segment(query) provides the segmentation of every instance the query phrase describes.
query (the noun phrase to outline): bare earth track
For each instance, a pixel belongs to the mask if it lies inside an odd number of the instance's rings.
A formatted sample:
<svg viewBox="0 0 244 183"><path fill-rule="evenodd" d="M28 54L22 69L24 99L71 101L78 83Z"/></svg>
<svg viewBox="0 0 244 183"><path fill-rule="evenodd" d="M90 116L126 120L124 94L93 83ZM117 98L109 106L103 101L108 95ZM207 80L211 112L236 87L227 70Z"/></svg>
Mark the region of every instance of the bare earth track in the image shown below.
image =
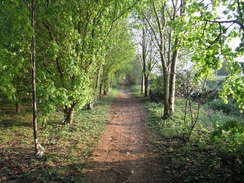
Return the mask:
<svg viewBox="0 0 244 183"><path fill-rule="evenodd" d="M146 114L140 107L141 103L139 98L132 97L126 90L123 90L122 94L117 97L111 106L110 113L110 120L106 127L104 132L92 156L88 161L88 166L85 171L84 182L89 183L154 183L169 182L166 177L163 176L163 170L159 163L159 155L153 152L153 149L148 140L150 133L145 124Z"/></svg>

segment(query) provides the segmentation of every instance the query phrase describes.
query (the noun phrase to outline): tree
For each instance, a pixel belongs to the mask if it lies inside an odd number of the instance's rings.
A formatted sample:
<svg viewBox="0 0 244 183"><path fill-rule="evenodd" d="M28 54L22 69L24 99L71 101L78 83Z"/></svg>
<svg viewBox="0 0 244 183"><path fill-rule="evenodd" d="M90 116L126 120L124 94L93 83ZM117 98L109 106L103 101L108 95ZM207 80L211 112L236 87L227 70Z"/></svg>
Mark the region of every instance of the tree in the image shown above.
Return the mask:
<svg viewBox="0 0 244 183"><path fill-rule="evenodd" d="M141 44L142 50L142 65L143 83L144 81L143 87L144 85L143 90L144 96L148 96L149 92L149 81L151 73L156 65L157 63L157 56L156 58L157 53L155 49L155 45L154 43L153 36L149 34L151 33L148 29L148 27L144 20L144 26L142 30L142 40Z"/></svg>
<svg viewBox="0 0 244 183"><path fill-rule="evenodd" d="M39 2L38 11L37 33L38 37L38 42L37 46L38 54L37 56L39 69L38 74L39 92L39 98L41 98L41 103L43 116L47 116L52 112L61 108L64 113L64 123L72 123L75 110L84 106L92 101L96 98L97 90L99 83L105 83L104 78L101 76L107 71L104 69L106 62L107 48L111 45L113 40L109 39L112 31L116 28L116 24L122 17L127 15L128 11L137 3L134 1L115 1L75 0L69 1L65 0L57 1L45 1L43 0Z"/></svg>
<svg viewBox="0 0 244 183"><path fill-rule="evenodd" d="M32 32L33 30L32 34L31 53L32 71L32 98L33 116L33 134L34 138L35 150L37 156L42 157L44 152L44 148L40 145L38 138L37 123L37 107L36 88L36 37L35 33L36 15L36 0L32 0L31 7L31 14Z"/></svg>
<svg viewBox="0 0 244 183"><path fill-rule="evenodd" d="M142 11L142 14L146 21L154 37L160 57L163 73L163 78L164 84L163 82L164 92L164 111L163 118L166 119L170 117L174 113L175 93L176 67L179 46L181 41L181 36L179 36L181 32L180 27L182 23L183 17L183 11L184 1L172 0L170 2L164 1L148 1L150 8L146 11Z"/></svg>
<svg viewBox="0 0 244 183"><path fill-rule="evenodd" d="M233 38L238 38L243 39L243 21L242 17L243 11L243 3L238 0L233 1L216 1L215 3L205 4L201 2L193 1L187 10L192 14L196 15L189 17L189 24L185 27L188 32L188 39L182 44L192 52L192 60L195 64L195 68L197 69L196 75L196 79L199 80L203 79L211 75L216 70L220 69L225 61L227 66L226 68L229 72L229 74L225 79L221 93L222 98L227 102L230 97L234 99L235 102L242 111L244 107L244 93L243 87L244 77L240 75L241 73L241 65L237 63L237 58L243 56L242 42L236 50L231 50L229 43ZM220 6L224 6L223 11L219 17L217 8Z"/></svg>
<svg viewBox="0 0 244 183"><path fill-rule="evenodd" d="M135 60L135 49L132 40L132 35L127 22L127 18L125 18L118 22L119 23L114 26L114 30L111 33L110 37L107 39L111 40L112 44L108 47L105 59L106 61L104 65L103 64L103 69L102 84L106 95L106 90L108 90L109 86L112 81L113 76L114 78L114 73L117 73L116 77L120 77L120 74L124 73L124 70L128 70L128 64Z"/></svg>
<svg viewBox="0 0 244 183"><path fill-rule="evenodd" d="M24 96L29 96L30 92L30 86L31 80L29 76L30 75L29 70L29 54L30 50L29 50L31 39L31 25L29 19L29 14L28 3L21 1L1 1L0 17L0 37L1 41L0 48L0 73L1 75L0 80L1 84L0 87L0 91L12 102L16 104L16 112L20 112L20 105Z"/></svg>

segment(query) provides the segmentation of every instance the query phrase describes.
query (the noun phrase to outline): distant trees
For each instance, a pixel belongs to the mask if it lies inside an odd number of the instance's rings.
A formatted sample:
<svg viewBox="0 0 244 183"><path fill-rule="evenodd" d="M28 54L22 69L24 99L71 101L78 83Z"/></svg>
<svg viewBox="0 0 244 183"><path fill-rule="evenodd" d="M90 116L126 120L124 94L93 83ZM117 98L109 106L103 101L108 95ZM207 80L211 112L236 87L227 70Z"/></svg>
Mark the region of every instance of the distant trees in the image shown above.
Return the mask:
<svg viewBox="0 0 244 183"><path fill-rule="evenodd" d="M170 117L174 113L175 93L176 65L179 46L180 44L181 38L179 35L181 32L180 27L181 21L183 18L183 10L184 2L182 1L173 0L169 2L165 1L147 1L147 7L145 10L141 10L140 13L145 21L155 43L162 67L163 75L163 82L162 84L164 88L164 111L163 118L166 119Z"/></svg>
<svg viewBox="0 0 244 183"><path fill-rule="evenodd" d="M132 41L132 35L129 30L127 20L123 20L113 26L115 27L114 28L111 32L110 36L108 38L111 42L111 43L107 48L106 54L105 57L106 62L103 66L103 73L101 81L100 86L103 90L103 94L106 94L108 90L111 86L113 80L114 74L115 73L122 70L126 67L127 67L130 62L134 60L135 56L135 48ZM102 92L100 92L100 95L102 95Z"/></svg>
<svg viewBox="0 0 244 183"><path fill-rule="evenodd" d="M149 28L146 24L144 19L143 29L142 27L141 42L140 44L141 48L141 53L142 71L142 89L144 96L148 96L149 94L149 82L152 72L158 61L157 60L157 52L155 49L155 44L153 38L153 37L150 33Z"/></svg>

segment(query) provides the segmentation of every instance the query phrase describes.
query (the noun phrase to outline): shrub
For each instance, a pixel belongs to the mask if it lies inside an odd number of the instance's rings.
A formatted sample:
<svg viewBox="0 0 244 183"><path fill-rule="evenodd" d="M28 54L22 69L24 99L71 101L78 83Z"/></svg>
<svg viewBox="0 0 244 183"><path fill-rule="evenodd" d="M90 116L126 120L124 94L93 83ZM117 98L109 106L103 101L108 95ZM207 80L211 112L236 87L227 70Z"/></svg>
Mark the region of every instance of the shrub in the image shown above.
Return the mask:
<svg viewBox="0 0 244 183"><path fill-rule="evenodd" d="M225 123L221 125L214 130L211 135L211 139L214 143L218 143L220 146L220 150L228 151L228 152L236 154L237 156L241 156L244 157L244 122L239 122L235 120L230 120Z"/></svg>
<svg viewBox="0 0 244 183"><path fill-rule="evenodd" d="M164 94L163 93L164 90L163 89L163 77L161 76L155 76L154 78L150 80L150 85L151 95L160 96L161 98Z"/></svg>
<svg viewBox="0 0 244 183"><path fill-rule="evenodd" d="M213 100L210 102L208 104L211 109L222 111L225 113L229 114L233 114L237 115L240 114L239 109L233 104L234 103L230 101L228 104L225 104L223 100L219 99L214 99L216 100Z"/></svg>

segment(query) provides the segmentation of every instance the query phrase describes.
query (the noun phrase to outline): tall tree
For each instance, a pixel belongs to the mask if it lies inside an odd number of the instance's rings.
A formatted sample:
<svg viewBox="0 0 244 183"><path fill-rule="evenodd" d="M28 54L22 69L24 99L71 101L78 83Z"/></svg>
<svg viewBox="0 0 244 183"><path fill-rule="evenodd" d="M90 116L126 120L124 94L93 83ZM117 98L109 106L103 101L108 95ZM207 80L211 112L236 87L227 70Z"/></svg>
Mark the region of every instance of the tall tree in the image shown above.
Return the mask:
<svg viewBox="0 0 244 183"><path fill-rule="evenodd" d="M32 36L31 53L32 71L32 98L33 116L33 132L35 149L36 155L41 156L43 156L44 150L42 146L40 144L38 139L37 120L37 107L36 88L36 35L35 31L36 17L36 0L32 0L31 7L31 13L32 31L33 29Z"/></svg>
<svg viewBox="0 0 244 183"><path fill-rule="evenodd" d="M181 37L178 35L181 33L180 28L181 21L183 18L183 10L184 4L183 0L179 1L180 0L171 0L170 2L166 1L152 1L152 0L148 2L150 8L146 11L141 11L147 23L151 30L151 32L154 36L155 41L157 44L158 51L160 55L160 57L163 73L163 78L164 84L163 82L164 92L164 111L163 118L166 119L170 117L174 113L175 93L176 67L179 45L180 45Z"/></svg>
<svg viewBox="0 0 244 183"><path fill-rule="evenodd" d="M41 103L43 116L47 116L54 110L62 109L64 113L64 123L72 123L75 110L82 107L96 98L96 89L102 78L103 72L107 72L103 68L106 63L107 48L115 40L110 40L109 37L114 28L116 28L116 22L128 14L128 12L137 2L132 0L124 1L116 1L74 0L49 1L39 0L37 29L38 40L37 49L38 51L37 56L39 69L38 70L38 82L42 83L38 87Z"/></svg>
<svg viewBox="0 0 244 183"><path fill-rule="evenodd" d="M156 65L158 61L157 60L157 51L156 51L154 42L153 37L149 29L147 24L143 20L143 25L142 32L141 37L142 35L141 42L141 46L142 54L141 52L142 68L142 77L143 75L142 82L143 82L142 93L145 95L143 96L148 96L149 92L149 82L151 73Z"/></svg>

